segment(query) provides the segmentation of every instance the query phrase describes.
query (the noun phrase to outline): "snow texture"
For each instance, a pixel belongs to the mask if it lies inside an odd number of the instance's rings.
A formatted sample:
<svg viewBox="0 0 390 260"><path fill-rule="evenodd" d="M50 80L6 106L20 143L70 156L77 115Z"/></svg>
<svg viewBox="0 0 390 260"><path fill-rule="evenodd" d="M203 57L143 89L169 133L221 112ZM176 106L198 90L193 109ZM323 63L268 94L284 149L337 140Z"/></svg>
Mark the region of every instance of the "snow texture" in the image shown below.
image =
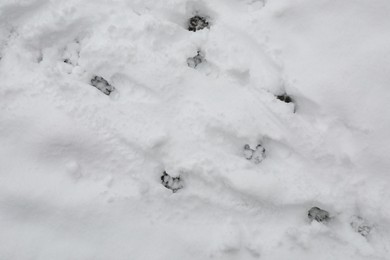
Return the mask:
<svg viewBox="0 0 390 260"><path fill-rule="evenodd" d="M201 259L228 260L236 259L363 260L390 260L390 116L390 72L390 0L344 0L95 0L2 0L0 7L0 259L10 260L33 259L197 260ZM314 206L329 212L330 222L309 221L308 212ZM313 219L327 219L317 210Z"/></svg>

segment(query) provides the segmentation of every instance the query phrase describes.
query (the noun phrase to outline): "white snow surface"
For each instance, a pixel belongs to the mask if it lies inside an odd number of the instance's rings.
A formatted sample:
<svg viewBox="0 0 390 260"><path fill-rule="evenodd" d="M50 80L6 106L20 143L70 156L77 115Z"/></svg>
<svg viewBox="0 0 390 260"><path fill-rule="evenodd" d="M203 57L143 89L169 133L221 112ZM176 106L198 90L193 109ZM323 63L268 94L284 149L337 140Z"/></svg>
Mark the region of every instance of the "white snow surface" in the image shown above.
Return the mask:
<svg viewBox="0 0 390 260"><path fill-rule="evenodd" d="M203 0L1 0L0 8L0 259L181 259L325 259L390 259L390 101L390 2L386 0L267 0ZM244 144L255 147L260 143L266 148L266 157L259 165L245 159ZM195 32L187 31L186 22L195 14L207 16L211 27ZM309 222L307 212L313 205L327 210L332 217L329 223ZM182 180L184 188L174 193L162 185L160 178L164 171ZM89 83L94 74L104 78L116 88L108 97ZM357 216L373 227L367 237L360 235L350 224ZM187 66L187 58L195 56L200 49L207 60L194 69ZM280 102L275 96L286 92L296 104Z"/></svg>

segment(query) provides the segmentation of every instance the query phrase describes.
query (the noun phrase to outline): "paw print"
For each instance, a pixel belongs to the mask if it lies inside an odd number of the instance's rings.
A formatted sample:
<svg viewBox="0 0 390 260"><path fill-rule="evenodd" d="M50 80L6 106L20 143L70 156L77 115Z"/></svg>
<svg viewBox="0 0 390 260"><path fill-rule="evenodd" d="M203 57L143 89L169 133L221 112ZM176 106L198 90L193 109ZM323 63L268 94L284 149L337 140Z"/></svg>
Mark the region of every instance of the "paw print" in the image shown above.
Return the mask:
<svg viewBox="0 0 390 260"><path fill-rule="evenodd" d="M73 42L68 44L64 50L63 53L63 62L73 66L75 66L78 64L78 60L80 56L80 44L78 40L76 40Z"/></svg>
<svg viewBox="0 0 390 260"><path fill-rule="evenodd" d="M367 223L362 217L358 216L353 216L350 224L353 229L364 237L367 237L371 231L372 230L372 226Z"/></svg>
<svg viewBox="0 0 390 260"><path fill-rule="evenodd" d="M279 98L279 100L284 102L287 103L292 103L293 101L293 100L290 96L286 94L284 94L276 96L278 100Z"/></svg>
<svg viewBox="0 0 390 260"><path fill-rule="evenodd" d="M312 207L308 212L308 218L312 221L314 220L318 222L323 222L325 223L329 221L330 219L329 214L330 213L317 207Z"/></svg>
<svg viewBox="0 0 390 260"><path fill-rule="evenodd" d="M255 149L252 149L247 143L244 147L244 156L246 159L251 161L255 163L255 164L259 164L260 163L266 158L265 149L261 144L258 144Z"/></svg>
<svg viewBox="0 0 390 260"><path fill-rule="evenodd" d="M209 28L209 23L206 18L198 15L195 16L189 19L188 24L188 30L191 31L195 32L199 30L201 30L205 28Z"/></svg>
<svg viewBox="0 0 390 260"><path fill-rule="evenodd" d="M176 177L172 177L165 171L164 171L162 176L161 177L161 182L165 188L172 190L173 193L177 192L178 190L183 188L183 184L181 179L180 176Z"/></svg>
<svg viewBox="0 0 390 260"><path fill-rule="evenodd" d="M111 92L115 90L115 88L111 85L109 84L107 80L106 80L102 77L98 76L94 76L91 80L91 85L95 87L105 94L108 95L110 95Z"/></svg>
<svg viewBox="0 0 390 260"><path fill-rule="evenodd" d="M187 59L187 63L189 67L194 68L195 68L200 64L204 62L205 60L204 56L201 51L197 51L197 55L193 57Z"/></svg>

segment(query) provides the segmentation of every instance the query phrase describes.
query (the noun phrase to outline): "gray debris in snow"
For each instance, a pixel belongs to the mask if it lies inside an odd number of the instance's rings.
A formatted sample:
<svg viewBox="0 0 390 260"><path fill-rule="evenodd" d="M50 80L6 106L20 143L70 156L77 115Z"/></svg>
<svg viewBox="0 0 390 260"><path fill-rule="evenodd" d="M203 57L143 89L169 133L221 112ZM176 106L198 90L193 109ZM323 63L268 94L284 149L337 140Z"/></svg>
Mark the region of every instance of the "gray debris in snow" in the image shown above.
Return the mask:
<svg viewBox="0 0 390 260"><path fill-rule="evenodd" d="M161 182L165 188L172 190L173 193L177 192L178 190L183 188L183 184L181 179L180 176L176 177L171 177L165 170L163 174L161 177Z"/></svg>
<svg viewBox="0 0 390 260"><path fill-rule="evenodd" d="M197 51L197 55L193 57L187 59L187 63L189 67L194 68L195 68L200 64L205 61L204 55L203 55L201 51Z"/></svg>
<svg viewBox="0 0 390 260"><path fill-rule="evenodd" d="M244 157L248 160L252 161L256 164L258 164L262 162L266 157L265 152L265 148L260 144L257 145L255 149L252 149L247 143L244 147Z"/></svg>
<svg viewBox="0 0 390 260"><path fill-rule="evenodd" d="M102 77L98 76L94 76L91 80L91 85L95 87L105 94L108 95L110 95L111 92L115 90L115 88L111 85L109 84L107 80L106 80Z"/></svg>
<svg viewBox="0 0 390 260"><path fill-rule="evenodd" d="M367 237L369 234L372 228L372 226L367 223L362 217L358 216L353 216L350 224L353 229L364 237Z"/></svg>
<svg viewBox="0 0 390 260"><path fill-rule="evenodd" d="M199 30L201 30L205 28L209 28L209 23L206 18L198 15L195 15L195 16L189 19L188 24L188 30L191 31L195 32Z"/></svg>
<svg viewBox="0 0 390 260"><path fill-rule="evenodd" d="M328 222L330 219L329 214L328 212L317 207L312 207L308 212L308 218L312 221L314 220L318 222Z"/></svg>

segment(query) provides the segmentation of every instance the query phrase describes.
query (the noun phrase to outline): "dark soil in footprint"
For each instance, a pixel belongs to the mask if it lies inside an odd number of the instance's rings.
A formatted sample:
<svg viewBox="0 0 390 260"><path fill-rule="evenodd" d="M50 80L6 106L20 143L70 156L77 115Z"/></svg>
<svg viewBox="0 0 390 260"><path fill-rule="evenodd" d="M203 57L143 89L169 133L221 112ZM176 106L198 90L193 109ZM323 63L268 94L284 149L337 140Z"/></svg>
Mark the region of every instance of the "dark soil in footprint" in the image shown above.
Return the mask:
<svg viewBox="0 0 390 260"><path fill-rule="evenodd" d="M188 24L188 30L191 31L195 32L199 30L201 30L205 28L209 28L209 23L206 18L198 15L195 16L189 19Z"/></svg>
<svg viewBox="0 0 390 260"><path fill-rule="evenodd" d="M181 179L180 176L176 177L171 177L165 170L163 174L161 177L161 182L165 188L172 190L173 193L177 192L178 190L183 188L183 184Z"/></svg>
<svg viewBox="0 0 390 260"><path fill-rule="evenodd" d="M264 147L260 144L257 145L255 149L252 149L247 143L244 147L244 157L248 160L252 161L253 163L258 164L262 162L266 157L266 151Z"/></svg>
<svg viewBox="0 0 390 260"><path fill-rule="evenodd" d="M196 68L197 66L205 61L205 58L201 51L197 51L197 55L193 57L187 59L187 62L188 66L192 68Z"/></svg>
<svg viewBox="0 0 390 260"><path fill-rule="evenodd" d="M283 95L278 95L277 98L278 99L286 103L293 103L293 99L289 96L286 94L281 94Z"/></svg>
<svg viewBox="0 0 390 260"><path fill-rule="evenodd" d="M314 220L318 222L323 222L325 223L329 221L330 219L329 213L328 212L317 207L312 207L308 212L308 218L312 221Z"/></svg>
<svg viewBox="0 0 390 260"><path fill-rule="evenodd" d="M95 87L102 92L107 95L110 95L111 92L115 90L115 88L111 85L109 84L107 80L106 80L102 77L98 76L94 76L91 80L91 85Z"/></svg>

